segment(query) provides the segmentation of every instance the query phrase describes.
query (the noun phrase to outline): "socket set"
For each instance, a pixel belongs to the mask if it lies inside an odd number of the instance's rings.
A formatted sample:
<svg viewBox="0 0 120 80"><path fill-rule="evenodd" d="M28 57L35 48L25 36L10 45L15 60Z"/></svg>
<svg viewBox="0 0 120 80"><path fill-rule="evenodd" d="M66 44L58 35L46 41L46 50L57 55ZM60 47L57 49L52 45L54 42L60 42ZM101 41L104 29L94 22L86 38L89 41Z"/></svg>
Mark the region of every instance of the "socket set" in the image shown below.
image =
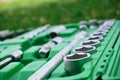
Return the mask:
<svg viewBox="0 0 120 80"><path fill-rule="evenodd" d="M118 20L113 19L109 20L100 20L92 19L88 21L80 21L79 23L75 23L56 25L52 25L48 24L41 27L36 28L30 28L26 30L21 30L11 31L7 30L3 31L0 31L0 80L120 80L120 66L119 62L120 58L120 21Z"/></svg>

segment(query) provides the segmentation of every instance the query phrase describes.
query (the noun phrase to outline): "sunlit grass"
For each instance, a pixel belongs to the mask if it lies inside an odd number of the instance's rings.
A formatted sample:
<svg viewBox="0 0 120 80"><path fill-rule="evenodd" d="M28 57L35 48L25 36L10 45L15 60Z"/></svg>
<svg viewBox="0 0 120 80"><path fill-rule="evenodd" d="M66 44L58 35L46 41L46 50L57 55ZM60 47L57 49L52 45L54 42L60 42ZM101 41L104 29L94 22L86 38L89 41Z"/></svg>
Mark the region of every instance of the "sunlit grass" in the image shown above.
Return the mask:
<svg viewBox="0 0 120 80"><path fill-rule="evenodd" d="M36 6L36 5L46 4L46 3L56 2L57 0L13 0L13 1L8 1L8 2L6 2L4 1L4 2L1 1L0 3L0 10L6 10L6 9L15 9L15 8L29 7L29 6ZM7 1L7 0L6 0Z"/></svg>
<svg viewBox="0 0 120 80"><path fill-rule="evenodd" d="M44 25L49 23L53 25L62 24L78 22L81 20L87 20L95 18L98 19L107 19L116 18L120 19L120 8L119 0L115 2L114 0L109 1L109 0L73 0L18 0L8 3L3 3L0 8L0 30L7 29L15 29L22 28L35 27Z"/></svg>

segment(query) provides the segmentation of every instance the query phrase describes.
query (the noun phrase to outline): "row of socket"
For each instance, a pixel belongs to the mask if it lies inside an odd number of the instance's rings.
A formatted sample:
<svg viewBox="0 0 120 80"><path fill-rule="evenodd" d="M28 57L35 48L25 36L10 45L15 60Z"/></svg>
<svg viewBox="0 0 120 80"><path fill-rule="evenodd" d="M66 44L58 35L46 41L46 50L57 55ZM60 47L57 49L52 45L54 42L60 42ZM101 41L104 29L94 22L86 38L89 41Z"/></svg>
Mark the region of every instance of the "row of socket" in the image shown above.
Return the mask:
<svg viewBox="0 0 120 80"><path fill-rule="evenodd" d="M55 37L58 36L59 33L67 29L66 28L64 25L60 25L58 26L52 30L50 34L49 34L51 38L54 38L52 40L47 43L43 45L39 51L38 57L45 58L47 58L49 54L51 48L56 45L61 43L64 42L63 38L59 37ZM80 24L79 29L80 27L80 30L88 28L87 21L81 21ZM101 24L95 19L93 19L88 22L92 25L89 26L95 26L95 27ZM35 31L34 30L34 32L35 32Z"/></svg>
<svg viewBox="0 0 120 80"><path fill-rule="evenodd" d="M90 29L97 28L102 24L104 23L104 20L100 20L92 19L87 22L88 21L80 21L80 24L79 29L84 30L86 30L88 27ZM89 26L88 24L89 22Z"/></svg>
<svg viewBox="0 0 120 80"><path fill-rule="evenodd" d="M87 32L85 31L80 31L79 33L75 35L72 41L60 51L52 58L41 67L27 79L30 80L42 80L48 78L48 77L50 74L51 73L59 66L62 61L63 57L64 56L68 54L75 44L77 44L80 40L85 38L87 36ZM66 58L66 71L72 70L73 67L73 69L77 67L71 66L71 65L78 64L76 62L77 62L78 62L79 65L79 61L79 56L77 56L78 58L75 58L75 62L76 60L75 64L74 61L74 59L68 58L70 59ZM82 56L85 57L87 55L87 58L89 54L85 54L85 55ZM95 26L94 28L98 27L99 26ZM89 27L88 25L87 28ZM84 25L86 25L85 23ZM73 63L72 61L73 59ZM70 65L68 64L70 63ZM96 24L96 21L95 22ZM68 69L70 70L67 70Z"/></svg>
<svg viewBox="0 0 120 80"><path fill-rule="evenodd" d="M108 26L106 25L110 26L108 24L111 24L109 23L104 23L104 25L99 28L97 32L93 34L94 35L87 39L90 40L81 44L84 45L89 45L87 44L92 45L96 45L100 43L98 40L103 39L102 35L103 36L109 31L106 29L109 29L109 27L105 27L103 26ZM54 37L53 39L46 44L42 46L43 47L39 50L38 55L40 57L45 58L43 57L48 57L50 49L57 44L59 44L63 42L63 39L60 37ZM8 58L7 58L2 61L0 61L0 68L4 67L4 66L13 61L17 61L18 60L22 57L23 53L21 50L17 50L13 52L13 53L8 56ZM24 36L24 38L31 39L38 34L46 30L50 27L50 25L46 25L41 28L38 28L28 33ZM85 47L80 47L75 49L75 51L80 52L89 52L94 50L96 48L92 46L83 46ZM58 26L54 29L52 31L50 35L53 36L54 36L58 34L62 31L66 30L65 26L61 25ZM97 23L95 22L97 21L93 20L94 24ZM91 23L92 25L92 22Z"/></svg>
<svg viewBox="0 0 120 80"><path fill-rule="evenodd" d="M113 24L114 22L114 20L108 20L110 21L105 21L98 29L98 30L94 32L91 36L87 38L87 41L82 42L79 47L78 47L73 50L73 54L66 55L64 58L64 61L65 69L68 74L68 75L72 75L77 74L81 72L81 69L83 65L84 64L89 61L91 60L91 55L95 53L97 51L96 48L100 46L100 41L104 39L103 38L109 30Z"/></svg>

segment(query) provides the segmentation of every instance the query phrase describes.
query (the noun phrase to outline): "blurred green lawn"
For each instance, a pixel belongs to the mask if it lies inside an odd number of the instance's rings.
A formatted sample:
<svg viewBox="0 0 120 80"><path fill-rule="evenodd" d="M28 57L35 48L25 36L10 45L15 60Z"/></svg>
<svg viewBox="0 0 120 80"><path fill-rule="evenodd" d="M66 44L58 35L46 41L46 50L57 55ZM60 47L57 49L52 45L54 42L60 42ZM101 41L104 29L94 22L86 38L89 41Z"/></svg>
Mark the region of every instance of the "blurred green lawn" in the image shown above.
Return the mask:
<svg viewBox="0 0 120 80"><path fill-rule="evenodd" d="M0 30L7 29L16 29L21 28L36 27L44 25L49 23L53 25L59 24L63 24L70 23L78 22L81 20L88 20L93 18L100 19L109 19L113 18L120 19L120 1L118 0L16 0L10 3L0 3Z"/></svg>
<svg viewBox="0 0 120 80"><path fill-rule="evenodd" d="M57 1L58 0L0 0L0 10L5 10L12 9L21 8L33 6L42 4L49 3Z"/></svg>

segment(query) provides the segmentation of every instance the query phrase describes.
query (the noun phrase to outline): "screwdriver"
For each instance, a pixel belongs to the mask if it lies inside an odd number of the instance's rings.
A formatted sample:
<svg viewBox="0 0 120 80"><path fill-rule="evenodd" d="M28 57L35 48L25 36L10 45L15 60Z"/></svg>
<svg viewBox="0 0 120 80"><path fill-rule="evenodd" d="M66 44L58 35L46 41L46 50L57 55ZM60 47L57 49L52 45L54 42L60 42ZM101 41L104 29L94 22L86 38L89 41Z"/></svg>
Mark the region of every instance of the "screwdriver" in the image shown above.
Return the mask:
<svg viewBox="0 0 120 80"><path fill-rule="evenodd" d="M11 62L15 61L19 61L22 57L23 52L21 50L17 50L15 51L8 56L7 58L2 61L0 61L0 69L5 66Z"/></svg>

